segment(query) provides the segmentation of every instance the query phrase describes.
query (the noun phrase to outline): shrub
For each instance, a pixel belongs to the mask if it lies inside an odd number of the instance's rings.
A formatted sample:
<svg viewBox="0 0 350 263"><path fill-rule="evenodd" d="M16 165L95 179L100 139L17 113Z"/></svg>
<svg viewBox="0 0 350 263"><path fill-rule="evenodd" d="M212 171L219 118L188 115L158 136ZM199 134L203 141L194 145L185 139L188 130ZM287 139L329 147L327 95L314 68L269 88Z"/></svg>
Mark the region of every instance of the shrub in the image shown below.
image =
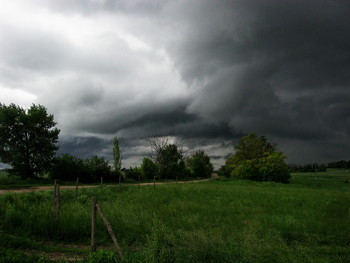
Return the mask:
<svg viewBox="0 0 350 263"><path fill-rule="evenodd" d="M141 180L142 178L142 172L141 168L137 167L130 167L129 169L125 170L125 175L126 179L131 179L137 181L139 180L139 176Z"/></svg>
<svg viewBox="0 0 350 263"><path fill-rule="evenodd" d="M228 159L224 168L222 168L225 172L230 171L230 175L237 178L261 181L271 181L287 183L290 176L288 167L284 160L286 158L282 152L276 150L276 146L268 142L266 137L262 136L258 136L255 134L250 134L240 139L239 143L235 147L236 152Z"/></svg>
<svg viewBox="0 0 350 263"><path fill-rule="evenodd" d="M289 169L287 165L284 161L285 157L281 152L274 152L263 158L262 157L261 163L259 169L259 174L261 178L262 181L273 181L287 183L290 176Z"/></svg>
<svg viewBox="0 0 350 263"><path fill-rule="evenodd" d="M62 156L58 157L57 157L51 170L49 174L52 180L53 179L59 179L65 181L72 181L76 180L77 177L79 177L81 181L91 181L92 179L87 167L84 163L84 161L72 155L68 154L63 154Z"/></svg>
<svg viewBox="0 0 350 263"><path fill-rule="evenodd" d="M96 156L93 156L89 159L85 160L85 165L87 169L89 174L90 174L90 178L94 179L96 181L100 179L102 177L106 179L110 179L111 175L111 168L108 162L103 157L99 157L95 155Z"/></svg>

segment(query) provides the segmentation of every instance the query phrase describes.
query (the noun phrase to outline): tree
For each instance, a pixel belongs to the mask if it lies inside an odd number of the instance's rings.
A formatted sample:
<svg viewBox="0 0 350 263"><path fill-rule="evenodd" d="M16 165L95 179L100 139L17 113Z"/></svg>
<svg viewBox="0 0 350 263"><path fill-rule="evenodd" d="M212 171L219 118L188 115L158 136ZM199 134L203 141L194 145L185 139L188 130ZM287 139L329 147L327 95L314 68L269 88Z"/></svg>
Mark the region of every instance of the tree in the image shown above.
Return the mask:
<svg viewBox="0 0 350 263"><path fill-rule="evenodd" d="M151 157L158 166L159 168L159 173L161 177L167 180L169 176L172 178L181 177L184 171L185 167L183 162L184 154L181 148L174 144L169 144L169 137L155 137L147 139L151 149Z"/></svg>
<svg viewBox="0 0 350 263"><path fill-rule="evenodd" d="M238 144L234 146L235 152L235 153L230 160L232 164L240 162L246 160L251 160L260 158L264 156L264 154L269 153L276 151L276 146L267 141L267 138L264 136L259 136L254 133L251 133L241 138L240 139Z"/></svg>
<svg viewBox="0 0 350 263"><path fill-rule="evenodd" d="M125 170L125 176L127 179L131 179L137 181L139 180L140 177L140 180L143 174L142 173L142 169L139 167L130 167L130 168Z"/></svg>
<svg viewBox="0 0 350 263"><path fill-rule="evenodd" d="M64 154L56 158L54 164L50 171L50 174L49 174L52 179L57 179L65 181L74 181L79 177L81 182L88 182L92 181L91 174L88 169L88 168L83 160L78 158L75 156L68 154Z"/></svg>
<svg viewBox="0 0 350 263"><path fill-rule="evenodd" d="M87 169L90 174L90 177L96 181L100 179L102 177L108 180L111 176L111 168L108 162L105 158L94 155L90 159L86 159L85 161L85 165Z"/></svg>
<svg viewBox="0 0 350 263"><path fill-rule="evenodd" d="M268 142L267 138L263 136L257 136L254 132L241 138L236 146L234 146L235 150L235 154L228 159L226 163L226 169L230 171L231 176L239 178L260 181L273 181L286 183L290 177L289 170L287 165L284 160L286 158L282 152L276 150L276 146Z"/></svg>
<svg viewBox="0 0 350 263"><path fill-rule="evenodd" d="M144 178L151 179L158 175L158 168L157 164L153 162L150 158L144 158L142 162L141 168L142 172Z"/></svg>
<svg viewBox="0 0 350 263"><path fill-rule="evenodd" d="M213 166L208 155L205 154L204 151L196 151L188 160L188 165L191 171L192 176L195 177L200 177L209 178L211 174L213 171Z"/></svg>
<svg viewBox="0 0 350 263"><path fill-rule="evenodd" d="M48 114L45 107L41 105L33 105L27 110L13 104L7 106L0 103L0 161L8 164L12 166L12 172L24 178L32 178L38 175L41 175L49 170L54 160L55 153L58 149L57 143L58 141L59 130L55 128L54 115Z"/></svg>
<svg viewBox="0 0 350 263"><path fill-rule="evenodd" d="M113 152L114 166L115 171L120 171L121 167L121 155L119 147L119 141L116 135L114 138L113 148Z"/></svg>
<svg viewBox="0 0 350 263"><path fill-rule="evenodd" d="M57 179L65 181L75 181L79 177L80 182L94 182L99 181L101 177L107 180L111 180L112 175L111 168L107 160L103 157L99 157L95 155L88 159L84 160L70 154L64 154L56 158L54 164L50 171L50 177L53 179Z"/></svg>

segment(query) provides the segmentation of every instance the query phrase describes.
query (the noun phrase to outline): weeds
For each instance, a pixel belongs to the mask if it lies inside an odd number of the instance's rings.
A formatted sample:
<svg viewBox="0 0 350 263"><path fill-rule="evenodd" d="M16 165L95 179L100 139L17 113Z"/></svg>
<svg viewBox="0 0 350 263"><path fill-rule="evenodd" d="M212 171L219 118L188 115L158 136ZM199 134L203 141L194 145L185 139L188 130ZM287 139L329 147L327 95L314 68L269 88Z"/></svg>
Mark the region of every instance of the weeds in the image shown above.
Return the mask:
<svg viewBox="0 0 350 263"><path fill-rule="evenodd" d="M349 261L350 255L347 249L350 243L349 215L350 199L349 184L344 183L345 178L349 179L349 174L336 175L332 180L332 174L322 172L317 179L295 175L288 185L239 181L218 180L199 184L177 184L157 187L149 186L138 188L134 186L105 187L102 192L98 189L80 189L78 199L74 198L74 191L65 190L61 192L61 216L59 225L54 222L53 210L52 191L0 196L0 227L3 234L59 242L78 243L88 245L90 237L91 197L96 195L99 204L110 222L125 255L125 262L344 262ZM114 253L105 251L89 256L86 262L119 262ZM113 244L101 221L97 223L97 236L98 246ZM8 248L12 246L21 250L31 245L23 241L18 243L11 241L2 253L8 255Z"/></svg>

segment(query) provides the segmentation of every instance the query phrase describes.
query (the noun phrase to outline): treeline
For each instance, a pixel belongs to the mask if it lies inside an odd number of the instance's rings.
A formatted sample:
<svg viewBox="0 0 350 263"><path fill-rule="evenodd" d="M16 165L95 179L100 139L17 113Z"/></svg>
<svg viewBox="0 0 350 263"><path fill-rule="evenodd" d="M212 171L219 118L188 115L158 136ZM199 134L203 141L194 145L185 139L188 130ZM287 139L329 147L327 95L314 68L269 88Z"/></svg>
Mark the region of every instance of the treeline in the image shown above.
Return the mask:
<svg viewBox="0 0 350 263"><path fill-rule="evenodd" d="M87 159L80 159L70 154L56 155L58 148L58 137L60 130L56 128L53 115L48 113L46 108L41 105L33 105L27 109L23 108L14 104L7 105L0 103L0 162L7 164L12 167L7 172L23 179L41 178L48 173L51 179L59 179L65 181L72 181L79 177L81 182L96 182L102 178L106 181L119 181L126 179L178 179L190 177L209 177L213 171L213 167L208 156L202 151L198 151L189 157L183 152L182 148L170 142L168 138L149 138L148 143L151 150L151 157L144 159L141 166L128 169L121 169L121 155L118 138L114 137L113 148L113 165L103 158L95 155Z"/></svg>
<svg viewBox="0 0 350 263"><path fill-rule="evenodd" d="M302 165L290 164L288 165L290 172L323 172L327 171L327 168L346 169L350 169L350 159L349 161L343 160L339 160L341 161L336 161L328 163L327 165L325 164L321 164L315 163Z"/></svg>
<svg viewBox="0 0 350 263"><path fill-rule="evenodd" d="M312 164L298 165L294 164L290 164L288 165L290 172L304 172L302 173L309 172L326 172L327 168L327 166L323 164L314 163Z"/></svg>
<svg viewBox="0 0 350 263"><path fill-rule="evenodd" d="M350 169L350 160L346 161L347 160L343 160L339 161L331 162L328 164L328 168L335 168L346 169Z"/></svg>
<svg viewBox="0 0 350 263"><path fill-rule="evenodd" d="M52 179L56 179L64 181L75 181L78 177L81 182L85 183L98 182L102 177L105 182L110 182L118 180L120 172L112 169L109 163L105 158L96 156L86 159L81 159L75 156L68 154L63 154L62 156L56 157L50 170L49 171L49 177Z"/></svg>
<svg viewBox="0 0 350 263"><path fill-rule="evenodd" d="M174 152L169 152L166 150L172 148L177 149L177 145L171 144L165 147L164 156L161 157L164 162L160 163L149 158L144 158L140 167L136 167L125 168L118 170L111 166L105 158L96 156L86 159L81 159L69 154L64 154L56 158L49 174L50 179L58 179L64 181L75 181L78 176L80 181L86 183L99 182L102 177L104 182L134 181L153 180L184 180L188 178L208 178L213 171L213 167L208 156L202 151L197 151L188 158L181 157Z"/></svg>

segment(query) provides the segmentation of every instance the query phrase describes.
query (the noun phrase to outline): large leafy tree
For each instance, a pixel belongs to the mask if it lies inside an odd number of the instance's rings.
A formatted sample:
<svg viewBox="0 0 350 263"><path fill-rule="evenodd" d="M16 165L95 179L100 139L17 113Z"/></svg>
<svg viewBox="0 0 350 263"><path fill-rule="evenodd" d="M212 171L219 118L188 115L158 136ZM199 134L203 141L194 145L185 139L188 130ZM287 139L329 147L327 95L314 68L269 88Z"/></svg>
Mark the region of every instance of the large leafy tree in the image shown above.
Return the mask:
<svg viewBox="0 0 350 263"><path fill-rule="evenodd" d="M161 177L166 179L171 178L181 177L184 173L185 166L184 161L184 154L182 148L174 144L169 143L169 138L165 137L155 137L147 139L151 149L151 156L152 158L158 166L159 169L159 173Z"/></svg>
<svg viewBox="0 0 350 263"><path fill-rule="evenodd" d="M184 167L183 159L183 155L181 151L176 144L169 144L161 150L159 155L157 157L157 163L159 164L160 170L160 175L164 178L166 179L171 178L181 177Z"/></svg>
<svg viewBox="0 0 350 263"><path fill-rule="evenodd" d="M47 172L52 164L55 154L58 148L57 143L60 130L55 127L54 116L48 113L45 107L41 105L32 105L29 109L25 109L13 104L7 106L0 103L0 161L8 164L12 166L12 171L23 178L32 178Z"/></svg>
<svg viewBox="0 0 350 263"><path fill-rule="evenodd" d="M290 177L288 166L285 162L285 158L286 158L282 152L278 151L275 145L270 143L265 136L259 136L253 133L243 137L239 140L238 144L234 146L235 150L235 154L233 155L227 160L225 169L230 172L231 176L239 178L260 181L266 181L287 182Z"/></svg>
<svg viewBox="0 0 350 263"><path fill-rule="evenodd" d="M188 160L188 165L191 171L191 173L193 177L200 177L209 178L211 174L213 171L213 166L208 155L203 152L205 151L196 151Z"/></svg>
<svg viewBox="0 0 350 263"><path fill-rule="evenodd" d="M251 133L241 138L240 139L237 145L234 146L235 152L235 153L232 157L231 161L234 163L240 162L245 160L249 160L258 159L269 153L275 152L276 150L276 146L268 141L266 137L264 136L259 136L255 133Z"/></svg>

